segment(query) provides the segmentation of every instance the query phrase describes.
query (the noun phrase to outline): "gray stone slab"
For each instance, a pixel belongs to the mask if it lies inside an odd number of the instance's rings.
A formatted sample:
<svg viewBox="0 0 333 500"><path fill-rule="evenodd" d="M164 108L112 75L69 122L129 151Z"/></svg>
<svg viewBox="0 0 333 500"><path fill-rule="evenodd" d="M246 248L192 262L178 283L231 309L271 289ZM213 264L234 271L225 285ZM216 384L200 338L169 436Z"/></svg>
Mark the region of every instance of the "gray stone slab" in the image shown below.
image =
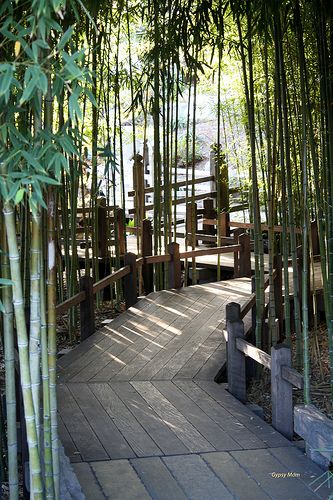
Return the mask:
<svg viewBox="0 0 333 500"><path fill-rule="evenodd" d="M327 498L333 494L333 481L330 489L328 486L328 482L324 483L327 476L322 469L311 460L299 449L296 447L291 447L273 448L269 449L270 453L291 470L301 474L300 479L309 486L313 491L317 490L317 494L325 498Z"/></svg>
<svg viewBox="0 0 333 500"><path fill-rule="evenodd" d="M154 500L186 500L187 496L185 496L184 492L160 458L151 457L147 458L135 459L130 460L132 465L145 486L147 490Z"/></svg>
<svg viewBox="0 0 333 500"><path fill-rule="evenodd" d="M207 465L201 457L197 455L187 455L189 456L167 457L161 458L164 462L182 488L186 493L187 497L192 500L228 500L234 498L221 481Z"/></svg>
<svg viewBox="0 0 333 500"><path fill-rule="evenodd" d="M91 463L91 466L106 498L114 500L146 500L151 499L151 497L133 468L127 460L116 460L118 461L98 462Z"/></svg>
<svg viewBox="0 0 333 500"><path fill-rule="evenodd" d="M305 485L294 470L290 470L288 466L284 465L278 460L265 448L260 450L246 450L230 452L233 457L240 465L261 487L268 495L277 500L311 500L319 497Z"/></svg>
<svg viewBox="0 0 333 500"><path fill-rule="evenodd" d="M73 468L83 490L85 497L87 500L91 499L96 500L104 500L105 497L100 486L97 481L97 480L89 464L85 462L81 463L73 464Z"/></svg>
<svg viewBox="0 0 333 500"><path fill-rule="evenodd" d="M203 460L208 464L232 494L239 499L254 500L267 500L270 498L260 487L257 483L238 463L231 455L230 453L222 452L217 452L213 453L202 454Z"/></svg>

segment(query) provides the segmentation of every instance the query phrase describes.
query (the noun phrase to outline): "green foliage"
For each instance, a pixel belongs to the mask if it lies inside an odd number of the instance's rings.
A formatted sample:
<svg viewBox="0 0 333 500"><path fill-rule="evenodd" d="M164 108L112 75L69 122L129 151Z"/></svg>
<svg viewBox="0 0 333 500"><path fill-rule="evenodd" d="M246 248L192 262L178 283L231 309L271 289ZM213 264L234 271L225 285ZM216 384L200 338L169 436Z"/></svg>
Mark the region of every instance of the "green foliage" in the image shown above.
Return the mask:
<svg viewBox="0 0 333 500"><path fill-rule="evenodd" d="M33 212L40 205L45 207L45 189L51 185L60 185L62 170L68 171L69 159L74 155L78 155L77 138L73 129L82 117L80 100L84 94L93 99L86 83L91 82L91 74L85 66L85 57L84 50L76 50L71 42L74 26L69 27L64 33L55 16L61 18L65 2L57 0L33 0L30 7L31 16L17 20L11 8L11 2L7 1L1 9L0 32L5 41L5 60L0 62L0 162L3 174L0 178L0 195L7 202L18 204L27 196ZM57 132L53 131L52 117L49 112L62 98L65 91L69 94L68 110L69 118ZM28 126L28 120L32 121L32 127Z"/></svg>

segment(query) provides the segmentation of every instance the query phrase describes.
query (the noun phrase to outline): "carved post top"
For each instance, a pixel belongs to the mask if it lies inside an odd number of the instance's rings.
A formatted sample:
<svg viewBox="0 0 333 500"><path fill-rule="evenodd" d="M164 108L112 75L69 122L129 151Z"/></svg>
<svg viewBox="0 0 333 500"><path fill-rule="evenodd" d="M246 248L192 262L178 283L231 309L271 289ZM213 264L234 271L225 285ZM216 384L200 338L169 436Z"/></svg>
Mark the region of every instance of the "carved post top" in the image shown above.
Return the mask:
<svg viewBox="0 0 333 500"><path fill-rule="evenodd" d="M233 302L231 302L226 305L226 320L232 322L240 321L241 319L240 315L241 311L241 308L239 303Z"/></svg>

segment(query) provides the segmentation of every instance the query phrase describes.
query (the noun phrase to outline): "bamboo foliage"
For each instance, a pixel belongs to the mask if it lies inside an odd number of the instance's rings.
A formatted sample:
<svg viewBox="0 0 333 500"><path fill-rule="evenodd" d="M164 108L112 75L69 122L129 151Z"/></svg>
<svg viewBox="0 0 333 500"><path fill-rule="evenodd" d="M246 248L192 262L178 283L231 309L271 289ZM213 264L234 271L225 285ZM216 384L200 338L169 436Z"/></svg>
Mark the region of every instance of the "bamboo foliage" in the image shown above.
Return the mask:
<svg viewBox="0 0 333 500"><path fill-rule="evenodd" d="M256 345L269 348L280 339L295 347L297 366L305 372L304 402L309 402L311 381L309 276L310 232L311 217L317 220L333 394L333 166L333 82L332 7L330 2L286 0L281 2L256 0L154 1L119 0L107 2L49 0L20 2L4 0L0 7L0 136L1 262L2 337L5 351L8 452L8 473L12 499L17 497L17 470L14 362L16 348L19 353L19 364L30 455L32 497L59 498L59 474L56 387L57 343L55 305L79 291L80 266L97 281L104 268L110 271L121 266L118 225L111 222L107 228L106 255L100 256L100 220L103 202L114 221L119 204L126 224L127 195L125 188L130 167L127 149L131 149L133 160L148 165L148 143L153 155L154 212L146 210L142 171L135 167L134 219L137 230L137 254L141 254L140 229L144 217L152 218L154 254L167 253L169 242L177 240L177 186L183 165L186 205L191 206L191 238L186 238L185 247L196 248L195 184L200 96L211 81L216 103L215 174L217 186L216 213L229 209L229 198L221 195L222 166L226 170L233 156L238 178L247 170L250 195L249 218L253 225L256 296ZM275 257L283 257L284 292L283 321L277 329L273 276ZM265 217L268 228L268 268L270 284L269 335L264 337L264 244L261 224ZM224 81L224 66L232 61L240 72L241 89L231 103ZM168 268L157 263L154 270L155 289L168 288ZM77 309L71 310L68 320L69 341L76 342ZM79 207L82 211L83 253L77 247ZM118 308L121 304L122 292L120 285L110 291ZM244 135L248 150L240 151L237 145L238 136ZM105 187L100 186L101 166L105 166ZM189 283L189 263L185 261L185 284ZM274 234L275 224L283 225L282 236ZM223 279L223 270L219 256L217 276ZM196 283L196 262L192 261L192 280ZM298 277L300 254L302 258L302 282ZM179 159L183 141L185 151L182 166ZM99 200L102 188L106 199ZM217 242L221 236L218 225ZM46 466L41 468L41 456Z"/></svg>

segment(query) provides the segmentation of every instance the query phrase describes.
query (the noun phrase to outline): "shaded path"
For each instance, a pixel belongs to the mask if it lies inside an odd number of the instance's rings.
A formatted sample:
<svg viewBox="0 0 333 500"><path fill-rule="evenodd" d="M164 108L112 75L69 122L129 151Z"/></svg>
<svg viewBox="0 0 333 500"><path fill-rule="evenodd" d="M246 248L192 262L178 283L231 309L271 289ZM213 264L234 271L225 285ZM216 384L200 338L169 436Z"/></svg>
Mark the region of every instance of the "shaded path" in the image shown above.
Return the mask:
<svg viewBox="0 0 333 500"><path fill-rule="evenodd" d="M71 460L87 498L138 499L152 498L157 499L281 498L318 498L307 485L322 472L287 440L227 392L225 387L211 382L225 359L225 345L223 337L225 306L229 301L245 302L250 293L250 279L241 279L195 286L175 291L156 292L141 300L59 361L59 409L60 435L67 454ZM275 478L274 473L285 474L285 477ZM321 489L324 498L329 496Z"/></svg>

